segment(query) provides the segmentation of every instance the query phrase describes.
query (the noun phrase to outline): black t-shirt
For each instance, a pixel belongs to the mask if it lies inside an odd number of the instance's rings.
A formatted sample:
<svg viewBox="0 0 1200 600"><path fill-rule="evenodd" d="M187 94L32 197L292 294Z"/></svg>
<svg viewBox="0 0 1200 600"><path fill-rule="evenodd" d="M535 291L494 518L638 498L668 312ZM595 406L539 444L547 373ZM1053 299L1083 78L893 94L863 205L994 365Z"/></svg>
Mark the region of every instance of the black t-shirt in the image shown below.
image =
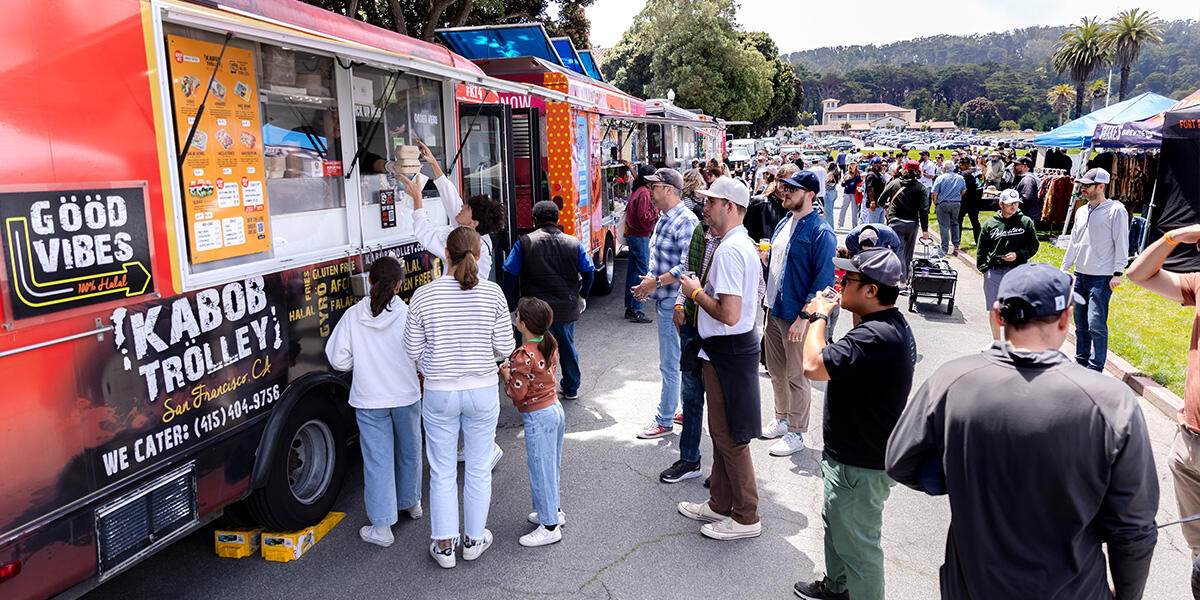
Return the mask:
<svg viewBox="0 0 1200 600"><path fill-rule="evenodd" d="M880 470L884 470L887 441L905 406L911 389L916 361L915 342L910 328L901 312L895 307L864 316L861 323L836 342L822 350L822 357L830 377L825 398L823 429L825 451L836 461L852 466Z"/></svg>

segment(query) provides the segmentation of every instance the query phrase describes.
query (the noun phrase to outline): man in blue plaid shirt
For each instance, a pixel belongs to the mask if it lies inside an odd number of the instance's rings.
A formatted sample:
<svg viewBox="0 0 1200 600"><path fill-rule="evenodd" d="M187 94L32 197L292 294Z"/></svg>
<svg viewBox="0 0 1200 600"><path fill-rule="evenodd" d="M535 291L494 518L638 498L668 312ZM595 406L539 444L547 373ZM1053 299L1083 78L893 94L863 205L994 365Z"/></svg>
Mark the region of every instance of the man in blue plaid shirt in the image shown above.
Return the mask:
<svg viewBox="0 0 1200 600"><path fill-rule="evenodd" d="M662 380L661 396L655 420L637 435L641 439L653 439L673 432L675 412L680 402L680 338L673 321L674 305L678 290L679 278L686 268L688 247L699 219L681 201L683 178L675 169L663 168L645 179L650 182L651 196L660 213L650 239L651 254L648 274L642 277L643 282L632 289L638 298L648 298L654 302L657 318L660 365Z"/></svg>

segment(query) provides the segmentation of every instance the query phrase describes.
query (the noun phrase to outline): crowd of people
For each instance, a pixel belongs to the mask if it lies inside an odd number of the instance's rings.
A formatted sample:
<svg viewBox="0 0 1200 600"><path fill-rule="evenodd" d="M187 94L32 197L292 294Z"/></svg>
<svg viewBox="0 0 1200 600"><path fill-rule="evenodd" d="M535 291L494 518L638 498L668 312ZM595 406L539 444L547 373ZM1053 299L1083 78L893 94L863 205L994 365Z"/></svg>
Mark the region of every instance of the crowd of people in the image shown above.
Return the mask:
<svg viewBox="0 0 1200 600"><path fill-rule="evenodd" d="M793 585L796 596L812 599L885 599L882 511L896 481L930 495L949 495L952 517L940 583L945 598L1086 597L1141 598L1157 536L1158 483L1146 426L1135 395L1119 381L1101 375L1106 355L1108 298L1126 273L1131 281L1186 305L1195 305L1200 274L1179 275L1160 269L1174 245L1200 242L1200 224L1171 232L1144 251L1126 272L1128 220L1121 204L1106 197L1109 173L1095 168L1078 180L1087 203L1079 208L1063 265L1036 264L1036 223L1020 209L1029 205L1029 160L955 153L952 157L854 156L812 161L761 155L745 181L716 159L686 171L638 166L624 218L630 253L624 317L633 323L656 323L661 393L640 439L670 436L681 425L678 457L658 477L667 485L702 476L701 442L706 421L713 451L707 498L675 506L706 537L727 542L763 533L751 440L774 439L769 455L785 457L806 448L814 381L825 381L821 451L825 576ZM452 225L434 229L422 209L416 182L396 175L415 204L414 229L427 249L447 262L446 275L418 289L408 305L395 295L405 277L401 263L385 256L370 265L370 294L341 318L326 349L334 369L355 371L349 399L360 424L367 520L359 535L367 542L388 547L399 510L420 519L422 426L430 472L431 556L442 568L478 558L494 542L487 525L501 388L522 416L535 527L519 544L534 547L559 542L566 519L559 496L565 421L562 401L579 399L581 378L573 330L591 285L593 265L577 239L561 232L555 202L534 205L535 230L520 237L501 268L503 287L487 280L488 234L502 227L503 214L492 199L476 196L464 202L427 152ZM910 281L913 246L927 231L930 208L937 216L944 250L956 251L960 219L972 219L993 339L988 349L941 365L925 382L914 381L918 346L898 301ZM1200 512L1200 312L1191 346L1185 408L1170 461L1182 515ZM765 363L775 410L763 418L758 378ZM989 195L1000 209L982 225L969 213ZM1074 318L1077 351L1074 360L1059 351ZM1200 555L1200 525L1184 529L1194 559ZM848 331L835 339L833 327L843 311L853 320ZM456 453L465 464L460 524ZM844 224L848 203L851 228L840 244L835 228Z"/></svg>

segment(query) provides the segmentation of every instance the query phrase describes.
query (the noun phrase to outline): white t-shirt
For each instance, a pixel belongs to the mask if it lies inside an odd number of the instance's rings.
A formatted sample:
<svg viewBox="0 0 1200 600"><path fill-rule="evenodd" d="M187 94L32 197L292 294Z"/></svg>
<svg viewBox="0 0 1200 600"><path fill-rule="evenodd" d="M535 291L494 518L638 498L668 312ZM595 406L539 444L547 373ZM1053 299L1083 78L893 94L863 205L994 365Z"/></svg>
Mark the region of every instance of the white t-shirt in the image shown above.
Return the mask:
<svg viewBox="0 0 1200 600"><path fill-rule="evenodd" d="M930 188L933 184L935 179L939 174L938 171L938 167L934 161L927 159L920 164L922 175L921 182L926 188Z"/></svg>
<svg viewBox="0 0 1200 600"><path fill-rule="evenodd" d="M819 184L819 190L817 190L817 198L823 199L825 190L826 180L828 177L828 171L823 167L814 165L807 170L815 174L817 177Z"/></svg>
<svg viewBox="0 0 1200 600"><path fill-rule="evenodd" d="M698 310L697 327L701 338L739 334L754 330L757 307L755 300L762 273L757 251L744 226L739 225L725 235L722 242L714 252L709 274L705 287L705 293L715 298L725 295L733 295L742 297L741 310L738 321L732 326L719 322L702 309ZM701 352L701 358L708 358Z"/></svg>
<svg viewBox="0 0 1200 600"><path fill-rule="evenodd" d="M782 276L785 269L790 241L797 220L793 214L789 213L783 226L772 240L772 250L770 258L765 299L766 307L771 308L777 295Z"/></svg>

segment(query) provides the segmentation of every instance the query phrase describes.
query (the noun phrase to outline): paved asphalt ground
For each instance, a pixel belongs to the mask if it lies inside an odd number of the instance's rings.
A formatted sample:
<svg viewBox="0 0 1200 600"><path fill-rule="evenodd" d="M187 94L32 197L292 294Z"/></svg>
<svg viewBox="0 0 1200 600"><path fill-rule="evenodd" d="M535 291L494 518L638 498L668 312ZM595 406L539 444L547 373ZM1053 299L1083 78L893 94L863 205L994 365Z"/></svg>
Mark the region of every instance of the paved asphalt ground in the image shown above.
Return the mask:
<svg viewBox="0 0 1200 600"><path fill-rule="evenodd" d="M660 598L792 598L792 582L817 578L823 570L820 469L823 384L814 385L812 417L804 451L783 459L768 455L769 440L751 443L760 491L763 536L753 539L722 543L700 536L699 524L676 514L676 502L708 498L699 478L672 485L660 483L656 475L678 458L677 434L646 442L634 436L651 419L659 395L656 326L624 322L622 295L593 299L576 330L584 366L581 400L565 403L567 426L562 478L562 504L568 519L562 543L538 549L521 548L516 539L532 528L524 519L531 506L520 417L509 401L503 399L497 440L506 453L496 469L489 525L496 543L475 563L460 560L456 569L441 570L428 555L429 522L403 519L395 526L396 544L386 549L360 542L357 529L365 523L360 465L355 458L336 508L349 516L300 560L282 565L259 558L220 559L213 552L212 526L187 537L90 593L88 600L146 598L495 598L550 597L639 599ZM926 600L938 597L938 577L950 515L947 501L897 486L886 505L883 531L888 599ZM983 306L981 276L956 262L960 269L958 298L952 315L929 303L908 314L919 350L918 385L938 366L952 358L980 350L990 339ZM1152 599L1189 599L1190 559L1178 526L1162 529L1145 598ZM1178 519L1166 458L1175 431L1171 420L1143 401L1156 456L1161 493L1159 524ZM765 372L760 377L763 415L772 415L772 390ZM711 462L711 446L706 436L702 447L705 474ZM842 318L836 334L846 331L849 319ZM623 282L623 260L616 271Z"/></svg>

